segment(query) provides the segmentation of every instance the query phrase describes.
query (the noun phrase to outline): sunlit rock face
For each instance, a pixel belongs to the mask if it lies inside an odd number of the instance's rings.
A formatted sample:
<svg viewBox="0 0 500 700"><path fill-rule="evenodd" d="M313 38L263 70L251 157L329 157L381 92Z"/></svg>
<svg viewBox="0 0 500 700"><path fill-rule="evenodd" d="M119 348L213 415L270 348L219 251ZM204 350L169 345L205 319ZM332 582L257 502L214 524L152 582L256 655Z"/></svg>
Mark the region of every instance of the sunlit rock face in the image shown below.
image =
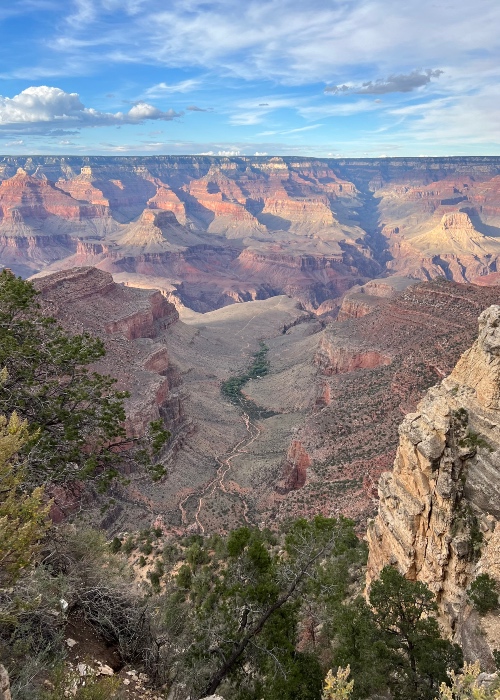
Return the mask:
<svg viewBox="0 0 500 700"><path fill-rule="evenodd" d="M138 275L161 278L179 302L203 312L251 298L262 299L285 293L303 304L304 308L334 317L340 307L340 319L362 316L372 308L370 294L363 299L351 296L344 305L341 298L353 287L361 287L374 278L392 277L424 280L439 276L461 282L498 283L498 259L500 248L500 159L491 157L357 160L262 157L161 156L143 157L38 157L4 157L0 159L0 262L25 276L50 267L50 271L91 264L134 281Z"/></svg>
<svg viewBox="0 0 500 700"><path fill-rule="evenodd" d="M468 655L479 654L488 665L492 664L491 650L495 647L500 622L497 615L490 614L484 625L484 639L476 633L477 619L468 604L465 590L478 573L487 573L498 580L500 575L500 307L494 304L479 315L479 335L471 348L464 353L449 376L427 393L414 412L406 416L399 430L400 439L393 470L382 475L379 484L379 513L368 529L369 556L368 567L368 587L386 564L397 566L407 577L425 582L437 596L443 625L464 644Z"/></svg>

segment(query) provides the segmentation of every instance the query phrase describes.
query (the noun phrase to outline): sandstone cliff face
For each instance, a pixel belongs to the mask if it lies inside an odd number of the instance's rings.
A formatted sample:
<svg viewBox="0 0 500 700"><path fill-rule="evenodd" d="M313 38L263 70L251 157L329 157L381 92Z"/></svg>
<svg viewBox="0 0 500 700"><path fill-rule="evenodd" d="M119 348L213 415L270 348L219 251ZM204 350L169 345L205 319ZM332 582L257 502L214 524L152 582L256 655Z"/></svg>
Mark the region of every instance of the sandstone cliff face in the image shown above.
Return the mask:
<svg viewBox="0 0 500 700"><path fill-rule="evenodd" d="M450 375L430 390L417 407L417 412L408 415L400 426L400 439L393 470L382 475L379 485L380 508L367 533L369 546L368 587L386 564L395 564L407 577L425 582L437 596L444 627L464 644L466 655L480 655L485 663L491 662L488 645L494 649L499 629L499 617L489 614L483 623L484 639L473 632L478 620L467 604L466 589L478 573L488 573L500 581L500 306L491 306L479 316L479 336L471 349L465 352Z"/></svg>

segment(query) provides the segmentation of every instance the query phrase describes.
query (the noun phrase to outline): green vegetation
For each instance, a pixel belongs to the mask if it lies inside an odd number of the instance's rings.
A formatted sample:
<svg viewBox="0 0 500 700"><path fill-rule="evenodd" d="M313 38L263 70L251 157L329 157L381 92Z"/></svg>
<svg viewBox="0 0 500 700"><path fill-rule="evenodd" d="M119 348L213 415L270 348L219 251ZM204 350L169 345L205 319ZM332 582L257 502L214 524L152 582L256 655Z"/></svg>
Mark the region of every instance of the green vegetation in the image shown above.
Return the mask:
<svg viewBox="0 0 500 700"><path fill-rule="evenodd" d="M153 478L161 478L163 468L153 463L169 436L160 420L153 424L142 442L127 440L123 427L125 395L114 390L114 379L90 372L89 366L105 353L101 342L87 335L71 336L40 312L33 286L4 272L0 276L0 659L10 673L14 700L58 700L70 694L80 700L97 700L121 696L116 680L91 677L76 687L65 659L67 625L86 625L124 660L145 671L156 688L196 699L218 692L232 700L359 700L381 693L395 700L426 700L490 696L474 686L478 675L468 666L460 676L461 650L440 636L433 593L422 583L409 581L389 566L371 586L368 603L362 596L367 549L355 534L352 520L318 517L285 523L279 531L244 526L225 535L165 537L160 526L107 540L102 533L72 525L49 525L45 483L67 486L85 479L103 487L117 474L124 458L147 465ZM269 415L242 395L245 382L268 373L267 346L262 342L247 373L224 382L222 394L253 416ZM497 583L484 573L471 584L467 595L481 614L498 607ZM478 520L465 502L456 510L454 536L467 534L472 558L478 555L482 539ZM331 490L339 492L360 486L355 479L332 481ZM467 426L467 415L459 413L455 417L462 436ZM335 454L339 464L354 457L341 449ZM347 436L352 427L339 422L339 434ZM469 445L481 446L468 430Z"/></svg>
<svg viewBox="0 0 500 700"><path fill-rule="evenodd" d="M465 436L458 442L461 447L466 447L474 451L478 448L484 448L492 451L492 449L488 442L478 433L471 428L469 428Z"/></svg>
<svg viewBox="0 0 500 700"><path fill-rule="evenodd" d="M19 453L29 438L27 424L21 422L14 412L8 422L4 416L0 416L0 585L9 585L15 582L23 570L29 566L38 548L38 544L48 529L48 516L49 506L45 503L43 487L37 487L31 492L26 493L24 486L26 471L25 464L18 459Z"/></svg>
<svg viewBox="0 0 500 700"><path fill-rule="evenodd" d="M260 407L252 401L244 396L242 392L243 386L251 379L257 379L266 375L269 373L269 363L267 359L267 354L269 349L263 341L260 341L259 349L253 356L253 361L249 369L243 374L233 377L223 382L221 389L222 395L241 408L252 418L265 418L272 417L275 413Z"/></svg>
<svg viewBox="0 0 500 700"><path fill-rule="evenodd" d="M499 602L499 596L497 590L497 582L489 574L485 573L477 576L475 580L470 585L467 591L469 599L478 612L482 615L498 608Z"/></svg>
<svg viewBox="0 0 500 700"><path fill-rule="evenodd" d="M349 662L352 677L354 681L353 698L365 698L388 687L394 700L431 700L436 697L440 683L447 681L448 669L458 670L462 664L462 654L460 648L441 638L438 624L434 614L437 610L433 594L424 584L406 579L391 567L384 567L379 579L372 584L369 598L370 606L361 598L341 606L334 620L337 641L333 659L335 665L344 666Z"/></svg>
<svg viewBox="0 0 500 700"><path fill-rule="evenodd" d="M123 425L125 418L124 400L128 393L115 391L116 379L90 370L88 366L105 356L103 341L88 334L70 335L51 318L43 315L37 300L37 293L32 283L23 280L4 270L0 274L0 369L3 375L0 384L0 414L8 416L14 412L29 425L29 435L22 450L25 457L26 470L24 481L34 487L46 482L63 483L94 479L102 489L117 475L120 462L131 460L143 464L156 479L162 476L162 468L153 461L170 435L160 421L153 422L147 435L141 440L128 440Z"/></svg>
<svg viewBox="0 0 500 700"><path fill-rule="evenodd" d="M454 511L451 531L453 538L460 534L466 534L468 543L468 551L467 556L472 562L479 558L483 541L483 534L481 531L478 519L469 503L462 500Z"/></svg>

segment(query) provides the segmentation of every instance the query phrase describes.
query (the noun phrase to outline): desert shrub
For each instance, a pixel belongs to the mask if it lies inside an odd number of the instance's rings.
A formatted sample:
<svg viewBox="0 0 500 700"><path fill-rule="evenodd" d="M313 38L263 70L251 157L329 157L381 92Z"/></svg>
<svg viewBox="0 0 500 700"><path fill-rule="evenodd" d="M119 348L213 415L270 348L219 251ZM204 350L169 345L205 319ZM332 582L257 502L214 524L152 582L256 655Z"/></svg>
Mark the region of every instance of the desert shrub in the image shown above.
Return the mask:
<svg viewBox="0 0 500 700"><path fill-rule="evenodd" d="M122 547L122 542L118 537L114 537L110 545L110 548L113 553L117 553Z"/></svg>
<svg viewBox="0 0 500 700"><path fill-rule="evenodd" d="M330 669L325 679L322 697L322 700L347 700L351 697L354 684L354 681L348 680L350 673L350 668L349 665L344 669L339 667L335 676Z"/></svg>
<svg viewBox="0 0 500 700"><path fill-rule="evenodd" d="M148 555L152 554L153 548L151 541L147 541L141 545L140 550L143 554Z"/></svg>
<svg viewBox="0 0 500 700"><path fill-rule="evenodd" d="M473 664L464 663L463 672L457 673L450 670L449 677L449 687L444 683L440 686L440 690L438 700L499 700L500 696L500 691L497 683L490 687L485 686L479 682L480 668L479 662L477 661Z"/></svg>
<svg viewBox="0 0 500 700"><path fill-rule="evenodd" d="M123 544L123 549L124 553L128 555L135 549L137 545L132 537L128 537Z"/></svg>
<svg viewBox="0 0 500 700"><path fill-rule="evenodd" d="M16 413L13 413L9 420L0 414L0 585L8 585L14 583L24 569L29 566L37 550L37 546L48 529L48 516L49 506L44 503L44 489L39 487L30 492L26 490L24 483L26 474L25 464L19 461L18 454L29 439L28 423L20 421ZM4 371L0 379L0 387L7 374Z"/></svg>

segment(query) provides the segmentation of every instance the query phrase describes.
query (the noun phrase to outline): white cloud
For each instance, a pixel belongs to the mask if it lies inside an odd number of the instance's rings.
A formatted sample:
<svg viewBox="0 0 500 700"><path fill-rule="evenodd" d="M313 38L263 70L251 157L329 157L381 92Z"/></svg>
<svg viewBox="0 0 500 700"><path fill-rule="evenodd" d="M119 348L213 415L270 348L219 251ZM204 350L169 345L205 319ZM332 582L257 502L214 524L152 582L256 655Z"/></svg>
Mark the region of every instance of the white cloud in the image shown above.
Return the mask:
<svg viewBox="0 0 500 700"><path fill-rule="evenodd" d="M473 94L465 94L440 98L421 104L409 105L391 110L391 113L402 120L404 132L414 140L427 141L433 144L441 144L456 145L459 153L463 144L500 144L500 122L499 117L500 85L497 81L496 86L477 91Z"/></svg>
<svg viewBox="0 0 500 700"><path fill-rule="evenodd" d="M257 135L261 136L276 135L284 135L293 134L306 131L313 130L325 125L321 124L315 124L313 125L305 126L303 127L285 130L279 131L267 131L261 132Z"/></svg>
<svg viewBox="0 0 500 700"><path fill-rule="evenodd" d="M218 156L237 156L241 155L241 151L237 149L233 149L235 150L219 150L217 153Z"/></svg>
<svg viewBox="0 0 500 700"><path fill-rule="evenodd" d="M178 83L169 85L165 82L161 82L145 90L144 96L150 98L156 98L161 97L167 94L178 93L187 93L196 89L201 85L201 81L197 79L187 79Z"/></svg>
<svg viewBox="0 0 500 700"><path fill-rule="evenodd" d="M492 52L499 49L500 6L496 0L478 0L472 14L467 0L438 3L433 0L353 0L346 2L311 1L305 4L299 0L249 0L244 5L228 0L214 0L209 3L199 0L172 0L162 7L157 0L130 0L126 5L127 23L119 13L113 27L103 20L110 8L119 8L119 0L77 0L78 9L64 25L55 46L64 51L80 50L98 40L108 44L108 56L124 61L144 61L171 66L198 66L251 79L268 78L293 84L302 84L313 81L336 82L360 77L351 73L353 68L370 66L375 74L360 76L364 81L375 81L380 74L404 74L421 64L439 66L445 62L455 64L480 47Z"/></svg>
<svg viewBox="0 0 500 700"><path fill-rule="evenodd" d="M0 96L0 128L10 128L18 131L24 128L32 131L34 127L46 129L56 126L73 127L88 127L123 124L137 124L147 120L160 120L169 121L183 114L172 110L162 111L152 105L142 102L135 105L126 113L119 112L115 113L101 112L92 108L86 108L81 101L78 93L67 93L56 87L41 86L28 88L11 98Z"/></svg>

